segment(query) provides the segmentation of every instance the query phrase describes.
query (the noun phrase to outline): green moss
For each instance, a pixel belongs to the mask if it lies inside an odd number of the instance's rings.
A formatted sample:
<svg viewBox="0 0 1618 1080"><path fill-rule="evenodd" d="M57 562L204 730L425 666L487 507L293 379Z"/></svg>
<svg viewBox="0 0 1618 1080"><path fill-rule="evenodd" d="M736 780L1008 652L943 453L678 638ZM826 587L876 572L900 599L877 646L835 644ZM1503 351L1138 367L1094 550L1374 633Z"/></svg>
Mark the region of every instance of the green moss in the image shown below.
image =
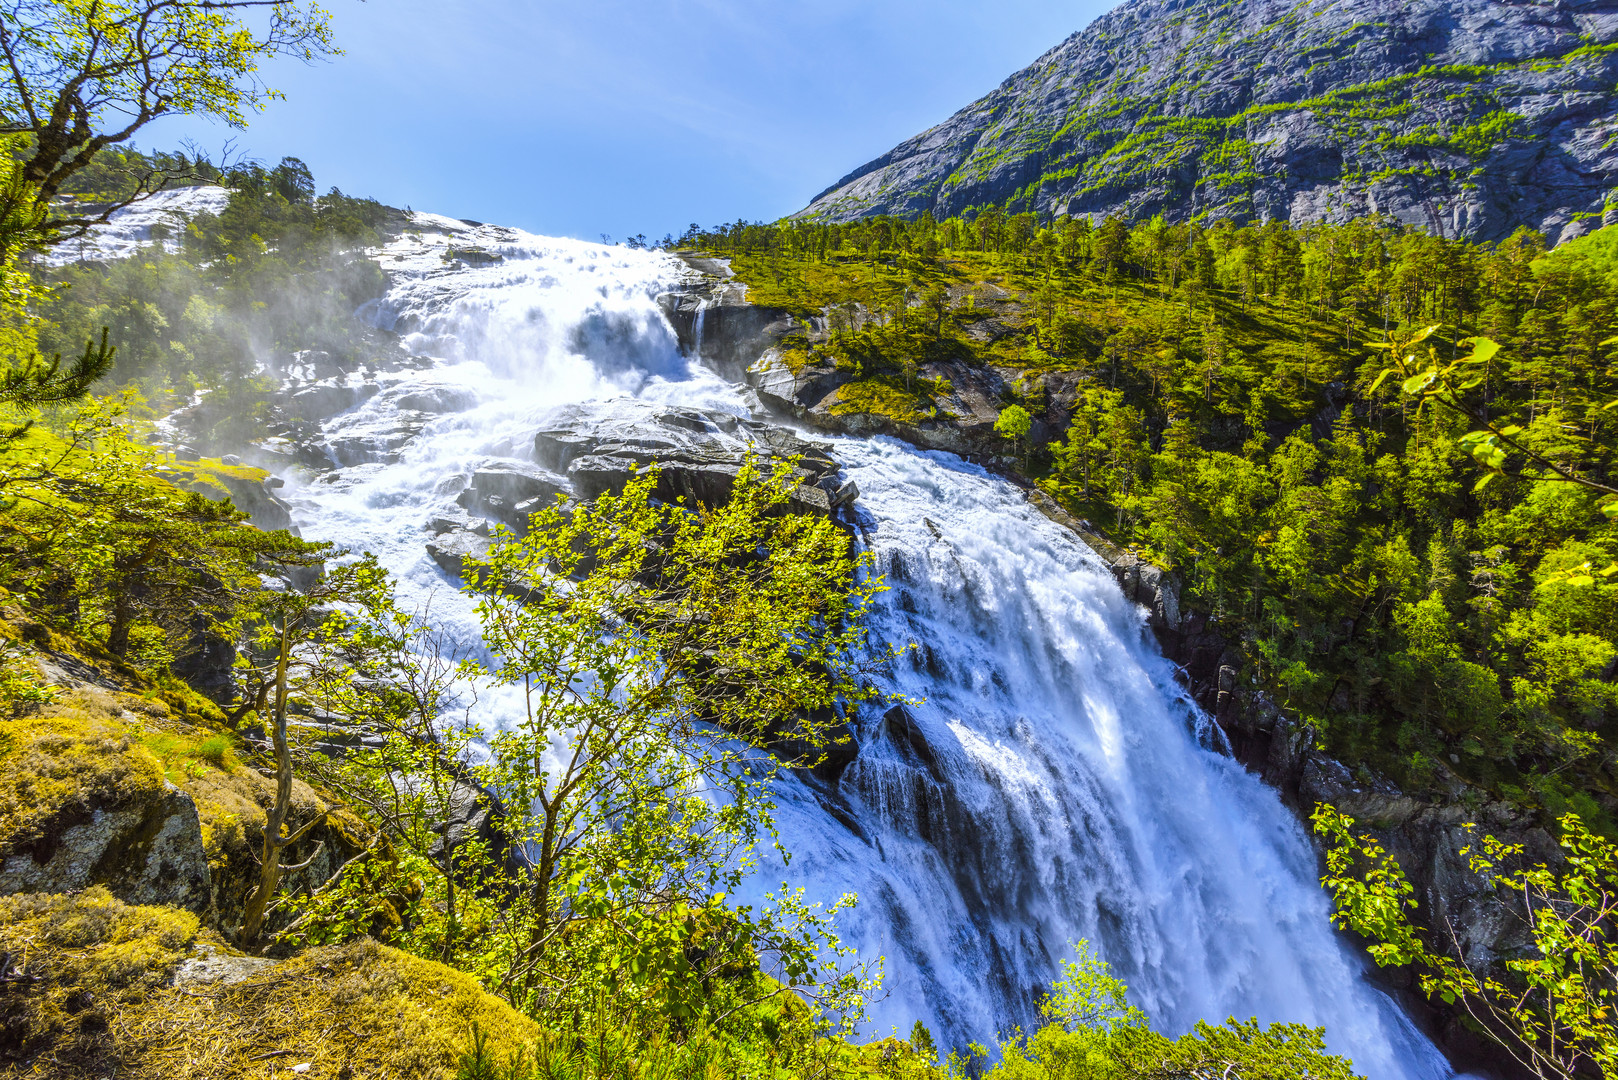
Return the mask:
<svg viewBox="0 0 1618 1080"><path fill-rule="evenodd" d="M248 970L238 982L169 986L174 971L202 945L215 955L231 953L218 939L199 933L196 916L170 908L125 906L98 887L74 897L23 896L0 898L0 948L24 958L25 970L38 978L14 985L7 999L9 1052L13 1063L49 1060L53 1077L117 1076L141 1080L192 1080L290 1075L291 1066L308 1063L310 1076L451 1078L474 1025L484 1034L497 1061L540 1040L539 1028L459 971L362 940L347 945L313 949L286 961Z"/></svg>
<svg viewBox="0 0 1618 1080"><path fill-rule="evenodd" d="M934 411L930 402L924 395L905 388L901 382L886 378L868 378L846 384L838 389L830 406L830 412L835 415L872 414L907 424L915 424L929 418Z"/></svg>
<svg viewBox="0 0 1618 1080"><path fill-rule="evenodd" d="M163 768L148 750L132 738L126 726L116 720L115 705L82 691L46 708L43 714L0 722L0 858L35 843L77 821L86 820L97 809L150 799L160 794L164 784Z"/></svg>

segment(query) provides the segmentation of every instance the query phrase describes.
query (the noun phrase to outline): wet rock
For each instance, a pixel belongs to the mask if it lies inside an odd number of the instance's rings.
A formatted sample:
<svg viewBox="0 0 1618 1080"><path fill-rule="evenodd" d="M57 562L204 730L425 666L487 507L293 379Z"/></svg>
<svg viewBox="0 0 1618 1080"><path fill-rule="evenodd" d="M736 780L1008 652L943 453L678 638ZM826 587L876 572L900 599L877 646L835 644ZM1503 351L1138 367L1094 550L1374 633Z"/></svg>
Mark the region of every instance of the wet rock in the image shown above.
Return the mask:
<svg viewBox="0 0 1618 1080"><path fill-rule="evenodd" d="M920 726L903 705L895 705L882 716L882 732L901 755L924 770L936 782L943 782L943 774L939 757L927 740Z"/></svg>
<svg viewBox="0 0 1618 1080"><path fill-rule="evenodd" d="M738 474L750 456L764 470L785 459L799 459L794 474L800 483L789 498L789 511L827 515L833 511L832 497L842 486L836 478L839 467L824 447L777 427L722 412L670 408L640 402L629 408L619 404L610 411L598 407L574 409L563 423L536 436L535 455L541 462L565 469L575 496L585 500L622 489L633 478L655 467L659 473L653 496L668 502L682 501L687 505L720 505L731 497Z"/></svg>
<svg viewBox="0 0 1618 1080"><path fill-rule="evenodd" d="M476 559L485 558L492 546L492 542L488 537L466 529L447 530L426 545L428 556L446 572L458 577L463 573L463 559L470 557Z"/></svg>
<svg viewBox="0 0 1618 1080"><path fill-rule="evenodd" d="M382 394L382 399L396 408L436 414L443 414L463 411L476 404L476 395L466 388L446 385L404 386Z"/></svg>
<svg viewBox="0 0 1618 1080"><path fill-rule="evenodd" d="M471 267L481 267L499 264L504 261L501 254L480 247L448 247L440 258L445 262L460 262Z"/></svg>
<svg viewBox="0 0 1618 1080"><path fill-rule="evenodd" d="M513 506L533 500L550 500L567 493L562 479L542 469L519 462L503 461L489 464L474 470L469 487L483 498L500 497Z"/></svg>
<svg viewBox="0 0 1618 1080"><path fill-rule="evenodd" d="M537 432L534 439L534 458L543 466L557 470L565 470L575 458L588 452L599 441L587 433L565 428L554 428Z"/></svg>
<svg viewBox="0 0 1618 1080"><path fill-rule="evenodd" d="M568 480L536 466L521 462L497 461L488 463L474 471L456 497L456 505L478 518L501 523L518 535L526 533L531 515L555 503L559 496L566 498L568 491ZM488 532L486 522L479 531ZM448 531L434 527L435 532Z"/></svg>
<svg viewBox="0 0 1618 1080"><path fill-rule="evenodd" d="M297 390L285 399L281 407L287 415L299 419L313 421L323 420L345 412L378 393L380 389L376 384L368 383L356 386L343 383L324 383Z"/></svg>
<svg viewBox="0 0 1618 1080"><path fill-rule="evenodd" d="M1130 553L1120 553L1111 563L1113 574L1127 599L1148 609L1148 623L1153 630L1161 633L1179 631L1182 622L1180 606L1180 583L1174 575Z"/></svg>
<svg viewBox="0 0 1618 1080"><path fill-rule="evenodd" d="M438 536L457 531L469 531L485 537L489 535L490 526L488 521L480 517L474 517L462 508L458 507L438 513L428 520L427 529L432 535Z"/></svg>
<svg viewBox="0 0 1618 1080"><path fill-rule="evenodd" d="M332 460L345 467L371 463L392 463L398 461L399 453L419 432L421 425L411 425L409 414L403 414L396 427L383 431L333 435L320 444L309 446L310 454L319 454L326 468L330 468Z"/></svg>

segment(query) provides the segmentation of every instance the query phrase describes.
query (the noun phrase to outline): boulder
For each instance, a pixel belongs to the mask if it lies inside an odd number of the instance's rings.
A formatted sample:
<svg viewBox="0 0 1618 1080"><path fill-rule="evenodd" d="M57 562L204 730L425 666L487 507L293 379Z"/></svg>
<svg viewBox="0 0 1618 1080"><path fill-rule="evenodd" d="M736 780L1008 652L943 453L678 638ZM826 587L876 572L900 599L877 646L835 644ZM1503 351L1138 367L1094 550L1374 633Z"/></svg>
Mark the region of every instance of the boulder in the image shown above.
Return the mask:
<svg viewBox="0 0 1618 1080"><path fill-rule="evenodd" d="M369 383L356 386L345 383L322 383L294 391L282 404L283 411L291 417L312 421L327 419L354 407L379 392L379 386Z"/></svg>
<svg viewBox="0 0 1618 1080"><path fill-rule="evenodd" d="M526 526L529 515L568 493L565 479L536 466L514 461L495 461L473 470L469 485L457 498L458 504L468 510L497 520L520 532Z"/></svg>
<svg viewBox="0 0 1618 1080"><path fill-rule="evenodd" d="M566 412L559 423L535 436L535 457L546 466L564 469L575 496L583 500L621 491L632 478L656 467L659 476L653 496L667 502L683 501L687 506L722 504L731 497L738 474L750 456L765 470L786 459L798 459L794 474L799 483L790 498L789 510L826 516L856 499L858 488L837 481L838 466L826 446L808 441L783 428L719 411L671 408L650 403L616 404L609 410L599 406L579 406Z"/></svg>
<svg viewBox="0 0 1618 1080"><path fill-rule="evenodd" d="M477 404L477 394L468 387L451 383L443 383L428 377L421 379L412 379L380 391L379 400L397 409L437 415L463 411Z"/></svg>
<svg viewBox="0 0 1618 1080"><path fill-rule="evenodd" d="M492 546L492 541L486 536L467 529L456 528L444 532L426 545L428 556L440 567L455 577L460 577L463 570L463 560L468 557L481 559L487 555Z"/></svg>
<svg viewBox="0 0 1618 1080"><path fill-rule="evenodd" d="M487 537L490 531L490 523L482 518L474 518L462 508L458 506L438 513L428 520L427 529L434 537L457 531L468 531Z"/></svg>
<svg viewBox="0 0 1618 1080"><path fill-rule="evenodd" d="M207 907L212 883L197 806L191 796L164 781L160 789L120 799L97 799L62 816L38 840L6 856L0 867L0 893L75 893L93 885L102 885L119 898L134 904L159 904L195 909Z"/></svg>

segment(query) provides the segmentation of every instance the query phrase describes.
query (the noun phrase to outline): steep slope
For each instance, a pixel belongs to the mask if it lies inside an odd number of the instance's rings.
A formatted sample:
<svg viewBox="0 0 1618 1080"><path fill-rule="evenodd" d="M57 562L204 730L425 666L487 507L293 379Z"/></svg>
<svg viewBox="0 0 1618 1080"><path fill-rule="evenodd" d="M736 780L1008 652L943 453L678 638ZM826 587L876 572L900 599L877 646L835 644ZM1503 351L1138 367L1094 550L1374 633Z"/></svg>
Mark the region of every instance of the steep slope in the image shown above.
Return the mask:
<svg viewBox="0 0 1618 1080"><path fill-rule="evenodd" d="M1380 211L1440 235L1495 239L1524 224L1545 231L1553 244L1618 219L1618 151L1613 148L1618 67L1618 1L1600 0L1133 0L1102 17L954 116L850 174L815 199L801 214L839 221L877 214L944 216L989 203L1045 213L1192 216L1335 221Z"/></svg>

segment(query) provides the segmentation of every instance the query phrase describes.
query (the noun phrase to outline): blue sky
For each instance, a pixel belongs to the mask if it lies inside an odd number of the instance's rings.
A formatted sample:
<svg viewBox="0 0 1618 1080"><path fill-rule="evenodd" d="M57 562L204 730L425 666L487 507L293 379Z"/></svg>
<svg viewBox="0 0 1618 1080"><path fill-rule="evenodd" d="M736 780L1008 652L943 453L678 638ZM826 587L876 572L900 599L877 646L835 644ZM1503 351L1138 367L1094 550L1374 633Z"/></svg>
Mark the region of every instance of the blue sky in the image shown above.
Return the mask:
<svg viewBox="0 0 1618 1080"><path fill-rule="evenodd" d="M1103 0L595 0L529 3L508 0L328 0L345 56L309 68L292 62L267 68L268 80L287 94L236 136L239 149L270 163L289 153L308 161L319 183L390 202L557 235L625 237L641 231L655 239L692 221L773 219L796 210L838 177L964 106L1113 5ZM188 137L216 150L233 132L182 118L151 126L139 138L140 145L169 147Z"/></svg>

